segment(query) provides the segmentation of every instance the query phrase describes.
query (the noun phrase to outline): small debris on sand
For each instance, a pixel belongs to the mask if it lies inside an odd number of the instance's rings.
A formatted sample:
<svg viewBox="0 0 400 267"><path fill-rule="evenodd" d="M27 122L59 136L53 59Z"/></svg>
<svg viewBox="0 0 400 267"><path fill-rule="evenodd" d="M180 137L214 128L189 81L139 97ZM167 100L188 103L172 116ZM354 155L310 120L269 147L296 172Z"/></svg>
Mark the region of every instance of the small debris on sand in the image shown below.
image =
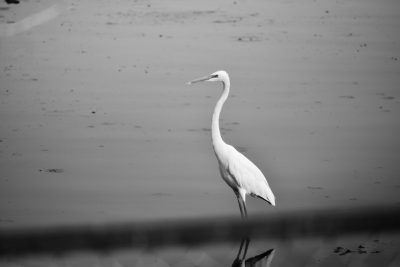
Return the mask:
<svg viewBox="0 0 400 267"><path fill-rule="evenodd" d="M54 173L63 173L64 171L63 169L59 168L51 168L49 169L39 169L39 172L43 172Z"/></svg>

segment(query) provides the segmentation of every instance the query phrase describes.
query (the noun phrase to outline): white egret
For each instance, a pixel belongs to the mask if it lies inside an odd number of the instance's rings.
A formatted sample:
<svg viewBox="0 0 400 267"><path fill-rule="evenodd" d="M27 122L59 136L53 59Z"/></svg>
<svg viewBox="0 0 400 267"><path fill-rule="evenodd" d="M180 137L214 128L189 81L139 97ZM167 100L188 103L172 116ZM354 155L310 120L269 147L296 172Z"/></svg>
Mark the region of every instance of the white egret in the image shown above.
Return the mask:
<svg viewBox="0 0 400 267"><path fill-rule="evenodd" d="M223 92L214 109L212 120L212 140L213 148L219 164L220 173L223 179L233 190L237 198L242 218L247 217L246 200L246 195L248 194L254 197L258 197L266 201L273 206L275 206L275 197L265 177L259 168L247 158L232 146L225 143L222 138L220 133L219 122L220 113L224 103L227 100L230 89L230 80L227 72L223 71L217 71L205 77L200 78L187 83L191 84L204 81L222 82L223 86Z"/></svg>

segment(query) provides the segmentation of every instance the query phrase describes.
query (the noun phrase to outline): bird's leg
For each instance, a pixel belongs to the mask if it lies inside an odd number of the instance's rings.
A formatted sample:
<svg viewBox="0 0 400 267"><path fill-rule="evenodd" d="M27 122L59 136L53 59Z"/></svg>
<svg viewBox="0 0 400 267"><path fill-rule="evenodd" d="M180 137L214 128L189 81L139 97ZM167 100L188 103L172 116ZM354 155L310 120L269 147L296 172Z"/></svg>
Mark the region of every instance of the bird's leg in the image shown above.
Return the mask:
<svg viewBox="0 0 400 267"><path fill-rule="evenodd" d="M244 217L244 213L243 209L240 195L237 195L237 198L238 202L241 215L242 220Z"/></svg>
<svg viewBox="0 0 400 267"><path fill-rule="evenodd" d="M240 194L236 197L238 197L239 206L241 211L242 219L246 218L247 216L247 211L245 202L241 196Z"/></svg>
<svg viewBox="0 0 400 267"><path fill-rule="evenodd" d="M245 259L247 252L250 241L250 238L248 237L246 238L245 239L245 246L243 258Z"/></svg>
<svg viewBox="0 0 400 267"><path fill-rule="evenodd" d="M242 239L241 242L240 246L236 259L240 259L241 252L243 247L243 245L245 241L245 239Z"/></svg>
<svg viewBox="0 0 400 267"><path fill-rule="evenodd" d="M242 258L241 256L243 248L243 246L245 243L247 239L246 238L242 238L241 241L239 250L237 255L233 263L232 262L232 267L241 267L245 265L243 265L245 258L245 253ZM247 248L244 249L247 250Z"/></svg>
<svg viewBox="0 0 400 267"><path fill-rule="evenodd" d="M247 210L245 201L242 199L242 201L244 212L245 217L247 218Z"/></svg>

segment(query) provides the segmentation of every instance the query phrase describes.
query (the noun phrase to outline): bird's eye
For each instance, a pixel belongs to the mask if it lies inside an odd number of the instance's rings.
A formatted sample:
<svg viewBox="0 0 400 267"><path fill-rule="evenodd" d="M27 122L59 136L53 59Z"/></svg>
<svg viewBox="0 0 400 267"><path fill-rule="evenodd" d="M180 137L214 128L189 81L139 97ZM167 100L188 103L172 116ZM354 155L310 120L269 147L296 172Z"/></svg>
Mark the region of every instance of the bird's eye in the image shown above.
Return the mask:
<svg viewBox="0 0 400 267"><path fill-rule="evenodd" d="M218 74L216 74L211 77L213 78L218 78L219 77Z"/></svg>

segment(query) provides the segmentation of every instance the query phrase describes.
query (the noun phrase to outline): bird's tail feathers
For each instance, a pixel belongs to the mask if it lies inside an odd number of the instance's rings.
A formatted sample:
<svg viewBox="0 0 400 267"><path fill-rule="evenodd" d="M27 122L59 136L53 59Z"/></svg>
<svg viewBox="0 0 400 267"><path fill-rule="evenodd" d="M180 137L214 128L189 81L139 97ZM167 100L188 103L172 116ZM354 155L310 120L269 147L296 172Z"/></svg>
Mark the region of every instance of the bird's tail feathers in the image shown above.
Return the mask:
<svg viewBox="0 0 400 267"><path fill-rule="evenodd" d="M256 196L259 198L265 201L269 204L273 206L275 206L275 203L270 201L270 200L267 199L263 197L259 196Z"/></svg>
<svg viewBox="0 0 400 267"><path fill-rule="evenodd" d="M257 197L267 202L271 205L274 206L276 205L275 201L275 197L271 190L268 190L270 191L265 194L264 195L264 196L257 195Z"/></svg>

